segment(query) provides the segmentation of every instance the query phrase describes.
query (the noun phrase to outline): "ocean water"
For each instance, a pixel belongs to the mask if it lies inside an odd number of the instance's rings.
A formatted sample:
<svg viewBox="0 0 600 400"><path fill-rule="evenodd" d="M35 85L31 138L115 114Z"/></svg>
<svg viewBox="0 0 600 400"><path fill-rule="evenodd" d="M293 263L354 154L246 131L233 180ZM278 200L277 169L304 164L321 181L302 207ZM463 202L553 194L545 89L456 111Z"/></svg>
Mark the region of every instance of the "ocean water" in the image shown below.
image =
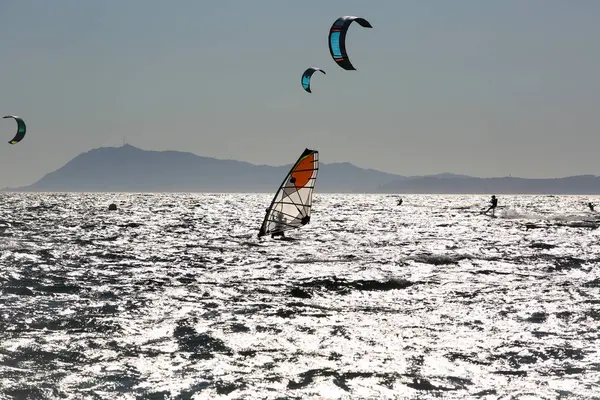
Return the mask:
<svg viewBox="0 0 600 400"><path fill-rule="evenodd" d="M592 196L501 196L496 219L481 215L489 196L407 195L400 207L393 196L316 194L311 224L288 234L292 241L255 237L272 194L42 194L0 193L0 399L351 399L599 399L600 391L600 215L591 213L585 203L600 201ZM118 203L118 211L107 211L110 202Z"/></svg>

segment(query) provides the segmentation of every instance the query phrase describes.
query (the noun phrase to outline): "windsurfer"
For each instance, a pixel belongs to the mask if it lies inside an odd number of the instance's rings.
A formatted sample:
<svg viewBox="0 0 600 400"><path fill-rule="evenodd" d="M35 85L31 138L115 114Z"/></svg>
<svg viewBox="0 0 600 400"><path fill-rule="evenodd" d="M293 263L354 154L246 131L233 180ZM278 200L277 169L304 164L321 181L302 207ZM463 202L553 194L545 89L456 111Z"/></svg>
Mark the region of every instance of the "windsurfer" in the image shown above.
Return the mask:
<svg viewBox="0 0 600 400"><path fill-rule="evenodd" d="M272 233L271 238L275 238L276 236L280 236L285 239L283 228L285 226L283 213L279 212L277 216L275 228L275 231Z"/></svg>
<svg viewBox="0 0 600 400"><path fill-rule="evenodd" d="M312 195L318 171L318 151L315 150L305 149L283 181L266 211L266 213L258 233L259 238L266 235L270 235L273 237L280 236L285 239L284 231L298 228L309 223L312 204Z"/></svg>
<svg viewBox="0 0 600 400"><path fill-rule="evenodd" d="M594 209L595 205L590 202L589 201L588 206L592 212L596 211Z"/></svg>
<svg viewBox="0 0 600 400"><path fill-rule="evenodd" d="M495 195L492 195L490 203L491 203L490 207L484 212L484 214L488 214L486 213L491 210L492 211L492 215L494 215L495 209L497 206L498 201Z"/></svg>

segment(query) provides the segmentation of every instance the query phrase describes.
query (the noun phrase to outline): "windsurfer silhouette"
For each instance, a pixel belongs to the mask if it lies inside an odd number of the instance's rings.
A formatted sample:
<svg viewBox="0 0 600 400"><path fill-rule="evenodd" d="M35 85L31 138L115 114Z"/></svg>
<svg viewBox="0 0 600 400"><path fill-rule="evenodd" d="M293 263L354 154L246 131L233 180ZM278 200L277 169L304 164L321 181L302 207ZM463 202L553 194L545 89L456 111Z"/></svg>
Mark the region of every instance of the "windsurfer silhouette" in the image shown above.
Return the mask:
<svg viewBox="0 0 600 400"><path fill-rule="evenodd" d="M594 208L595 207L594 204L593 205L590 201L588 204L588 206L593 213L595 211Z"/></svg>
<svg viewBox="0 0 600 400"><path fill-rule="evenodd" d="M491 210L492 211L492 215L494 215L495 211L495 209L497 206L498 201L494 194L492 195L490 203L491 203L490 207L484 212L484 214L488 214L486 213Z"/></svg>
<svg viewBox="0 0 600 400"><path fill-rule="evenodd" d="M277 216L275 228L275 232L272 233L271 238L275 238L276 236L280 236L285 239L283 228L285 225L283 221L284 221L284 217L283 213L279 212Z"/></svg>

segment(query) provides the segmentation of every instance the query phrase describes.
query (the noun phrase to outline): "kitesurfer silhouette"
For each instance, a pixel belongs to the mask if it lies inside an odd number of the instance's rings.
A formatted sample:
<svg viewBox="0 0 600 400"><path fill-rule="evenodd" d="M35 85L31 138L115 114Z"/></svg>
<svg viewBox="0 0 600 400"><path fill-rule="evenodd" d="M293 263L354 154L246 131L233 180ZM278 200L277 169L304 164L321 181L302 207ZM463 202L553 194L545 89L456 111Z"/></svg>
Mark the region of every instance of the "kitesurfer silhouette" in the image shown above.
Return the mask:
<svg viewBox="0 0 600 400"><path fill-rule="evenodd" d="M497 206L498 201L495 195L493 195L492 194L490 203L491 203L490 207L483 213L486 214L487 214L488 211L492 210L492 215L494 215L495 209Z"/></svg>
<svg viewBox="0 0 600 400"><path fill-rule="evenodd" d="M594 204L593 205L590 201L588 204L588 206L593 213L595 211L594 208L595 207Z"/></svg>

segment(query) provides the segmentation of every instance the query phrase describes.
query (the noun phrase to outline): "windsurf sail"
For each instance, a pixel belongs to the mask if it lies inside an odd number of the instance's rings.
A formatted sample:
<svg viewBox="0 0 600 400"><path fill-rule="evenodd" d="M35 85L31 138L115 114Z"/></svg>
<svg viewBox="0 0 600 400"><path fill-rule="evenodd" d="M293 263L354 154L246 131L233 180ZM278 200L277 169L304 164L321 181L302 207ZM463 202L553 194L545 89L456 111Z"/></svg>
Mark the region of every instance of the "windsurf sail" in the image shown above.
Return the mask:
<svg viewBox="0 0 600 400"><path fill-rule="evenodd" d="M276 193L270 205L266 210L266 214L259 232L258 237L270 234L281 234L288 230L298 228L309 223L312 204L312 196L316 181L318 170L318 151L305 149L285 178Z"/></svg>

